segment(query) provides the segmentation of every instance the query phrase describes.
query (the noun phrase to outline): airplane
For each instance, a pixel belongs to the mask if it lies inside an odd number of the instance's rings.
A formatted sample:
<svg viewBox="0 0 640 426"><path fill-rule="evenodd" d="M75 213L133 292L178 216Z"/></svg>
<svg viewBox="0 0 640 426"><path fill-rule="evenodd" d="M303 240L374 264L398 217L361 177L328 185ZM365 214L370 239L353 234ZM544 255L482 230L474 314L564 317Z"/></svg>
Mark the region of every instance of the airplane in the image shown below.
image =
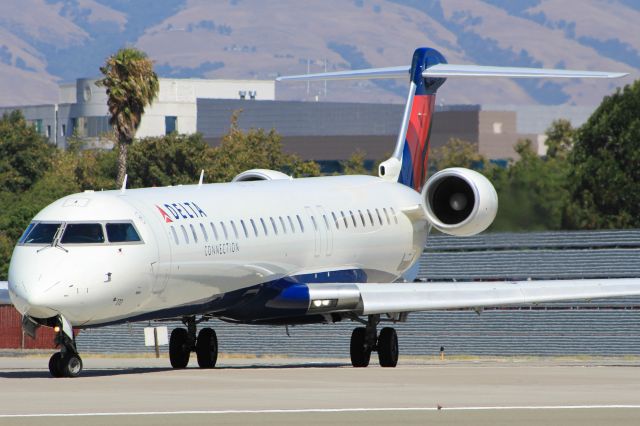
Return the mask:
<svg viewBox="0 0 640 426"><path fill-rule="evenodd" d="M417 48L410 66L280 77L280 81L368 78L404 78L409 80L409 93L393 156L380 164L378 176L332 176L295 179L278 171L258 169L242 172L229 183L204 184L202 174L197 185L127 189L125 181L119 190L79 193L60 198L36 214L13 250L8 277L9 298L23 316L23 329L32 336L37 326L54 327L60 351L51 356L48 367L53 377L75 377L81 373L82 365L73 330L136 321L179 319L185 326L172 330L169 343L169 357L172 368L186 368L194 351L200 368L214 368L218 358L218 342L214 328L197 326L212 319L260 325L292 325L349 321L357 323L350 338L350 357L353 367L368 367L372 352L376 352L381 367L396 367L400 348L393 323L406 321L410 311L469 308L556 301L640 295L640 281L632 279L499 282L414 283L418 261L431 228L456 236L475 235L490 226L498 210L498 197L492 184L478 172L462 168L445 168L427 179L429 140L436 93L446 78L484 77L617 78L626 74L605 72L452 65L434 48Z"/></svg>

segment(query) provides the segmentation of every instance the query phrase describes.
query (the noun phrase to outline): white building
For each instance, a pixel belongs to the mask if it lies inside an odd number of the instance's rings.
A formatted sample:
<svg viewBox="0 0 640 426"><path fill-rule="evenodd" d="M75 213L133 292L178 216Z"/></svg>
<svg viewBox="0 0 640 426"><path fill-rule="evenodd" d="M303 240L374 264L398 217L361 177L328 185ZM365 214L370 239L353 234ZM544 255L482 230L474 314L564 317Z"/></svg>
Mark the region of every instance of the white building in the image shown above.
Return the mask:
<svg viewBox="0 0 640 426"><path fill-rule="evenodd" d="M175 79L159 78L160 89L157 99L146 110L135 137L161 136L176 131L182 134L196 133L197 125L197 99L238 99L275 100L275 82L271 80L216 80L194 79ZM74 83L61 85L59 104L12 107L0 107L0 114L17 109L21 110L26 119L34 125L39 133L47 137L50 143L62 148L66 148L66 139L76 131L78 136L88 141L90 146L105 146L105 135L110 131L106 89L95 85L96 79L79 79Z"/></svg>

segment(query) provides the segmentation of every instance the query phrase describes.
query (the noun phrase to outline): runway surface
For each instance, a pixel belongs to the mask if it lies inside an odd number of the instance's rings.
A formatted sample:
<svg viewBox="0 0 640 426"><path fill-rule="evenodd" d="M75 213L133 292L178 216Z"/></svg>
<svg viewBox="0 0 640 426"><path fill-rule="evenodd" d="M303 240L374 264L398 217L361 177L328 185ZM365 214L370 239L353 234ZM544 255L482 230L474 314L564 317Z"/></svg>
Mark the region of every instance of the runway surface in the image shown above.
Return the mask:
<svg viewBox="0 0 640 426"><path fill-rule="evenodd" d="M398 369L386 369L375 366L364 369L353 369L346 360L270 358L250 359L223 358L215 370L170 370L167 359L85 357L85 369L81 377L73 379L52 379L46 368L48 357L0 357L0 425L130 425L267 424L386 424L435 422L439 424L538 424L543 421L552 424L636 424L640 415L640 359L605 359L592 360L558 359L481 359L471 360L401 359Z"/></svg>

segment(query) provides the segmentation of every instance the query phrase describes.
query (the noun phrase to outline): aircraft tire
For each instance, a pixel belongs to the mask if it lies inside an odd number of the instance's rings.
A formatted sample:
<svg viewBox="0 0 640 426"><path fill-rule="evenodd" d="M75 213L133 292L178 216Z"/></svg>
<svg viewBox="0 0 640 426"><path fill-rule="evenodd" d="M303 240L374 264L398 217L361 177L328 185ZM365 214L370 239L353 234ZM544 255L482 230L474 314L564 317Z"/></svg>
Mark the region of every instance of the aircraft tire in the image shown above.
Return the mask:
<svg viewBox="0 0 640 426"><path fill-rule="evenodd" d="M176 369L182 369L187 367L190 356L190 349L187 344L188 338L188 333L186 329L182 328L176 328L171 333L169 345L169 354L171 366Z"/></svg>
<svg viewBox="0 0 640 426"><path fill-rule="evenodd" d="M394 328L389 327L385 327L380 332L377 344L379 362L381 367L396 367L398 360L399 351L397 334Z"/></svg>
<svg viewBox="0 0 640 426"><path fill-rule="evenodd" d="M198 364L200 368L214 368L216 364L218 355L218 345L216 333L212 328L203 328L198 335L196 345L196 352Z"/></svg>
<svg viewBox="0 0 640 426"><path fill-rule="evenodd" d="M82 361L79 355L72 353L66 353L63 357L62 355L60 362L58 363L60 372L62 377L78 377L82 371L83 365Z"/></svg>
<svg viewBox="0 0 640 426"><path fill-rule="evenodd" d="M369 364L371 353L371 349L366 347L366 327L356 327L352 333L350 343L350 354L352 366L358 368L367 367Z"/></svg>
<svg viewBox="0 0 640 426"><path fill-rule="evenodd" d="M49 370L52 377L58 378L63 376L63 374L61 368L62 355L60 352L56 352L50 357L49 364Z"/></svg>

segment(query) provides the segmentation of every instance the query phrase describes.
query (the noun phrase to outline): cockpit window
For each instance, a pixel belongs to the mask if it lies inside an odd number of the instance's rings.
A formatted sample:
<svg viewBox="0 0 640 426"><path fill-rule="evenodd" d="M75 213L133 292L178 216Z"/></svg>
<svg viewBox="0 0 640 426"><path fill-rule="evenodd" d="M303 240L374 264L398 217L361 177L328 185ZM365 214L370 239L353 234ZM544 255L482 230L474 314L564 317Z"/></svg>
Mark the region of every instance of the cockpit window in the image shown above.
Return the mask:
<svg viewBox="0 0 640 426"><path fill-rule="evenodd" d="M20 244L24 243L29 234L35 225L35 223L31 222L33 223L30 223L23 233L18 242Z"/></svg>
<svg viewBox="0 0 640 426"><path fill-rule="evenodd" d="M130 223L107 223L106 226L107 235L110 242L138 242L141 240L133 225Z"/></svg>
<svg viewBox="0 0 640 426"><path fill-rule="evenodd" d="M59 223L37 223L29 226L20 241L26 244L52 244L55 236L61 224Z"/></svg>
<svg viewBox="0 0 640 426"><path fill-rule="evenodd" d="M104 236L101 223L83 223L81 224L67 224L64 231L61 242L63 244L81 243L79 244L104 243Z"/></svg>

